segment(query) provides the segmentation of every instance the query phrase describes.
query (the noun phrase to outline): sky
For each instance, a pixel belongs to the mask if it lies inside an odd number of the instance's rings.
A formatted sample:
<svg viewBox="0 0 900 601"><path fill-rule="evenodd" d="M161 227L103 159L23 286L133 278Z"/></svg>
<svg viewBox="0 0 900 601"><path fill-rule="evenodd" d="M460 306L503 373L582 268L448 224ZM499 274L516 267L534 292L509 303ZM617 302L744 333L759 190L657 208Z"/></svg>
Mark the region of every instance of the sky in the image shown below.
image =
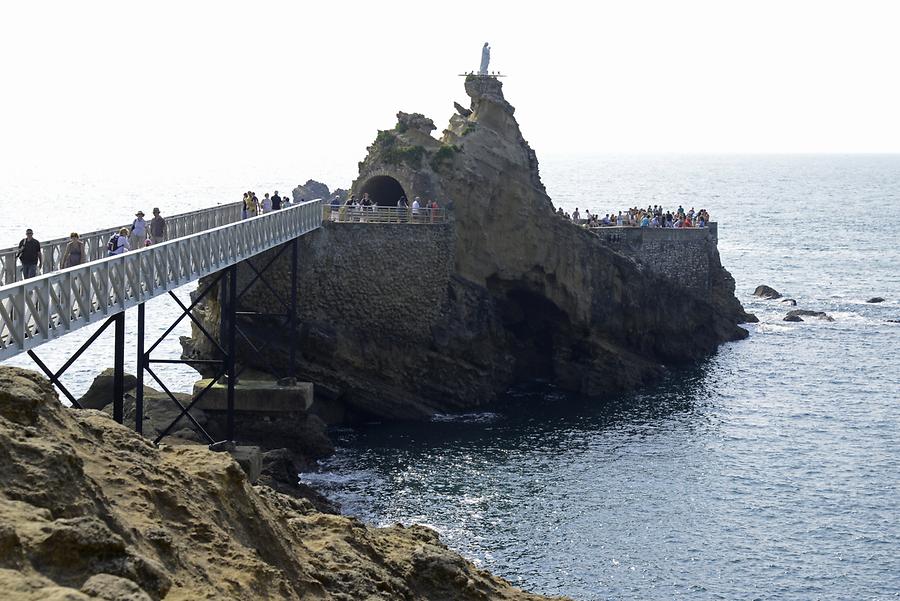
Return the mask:
<svg viewBox="0 0 900 601"><path fill-rule="evenodd" d="M899 1L706 1L550 2L266 2L243 3L163 0L155 2L4 2L0 55L0 178L49 172L158 174L174 172L212 173L236 169L288 170L351 179L378 129L393 127L397 110L423 113L434 120L440 134L453 111L453 101L468 105L459 73L478 69L482 43L492 44L491 70L502 71L506 99L512 103L526 139L540 156L594 153L900 152Z"/></svg>

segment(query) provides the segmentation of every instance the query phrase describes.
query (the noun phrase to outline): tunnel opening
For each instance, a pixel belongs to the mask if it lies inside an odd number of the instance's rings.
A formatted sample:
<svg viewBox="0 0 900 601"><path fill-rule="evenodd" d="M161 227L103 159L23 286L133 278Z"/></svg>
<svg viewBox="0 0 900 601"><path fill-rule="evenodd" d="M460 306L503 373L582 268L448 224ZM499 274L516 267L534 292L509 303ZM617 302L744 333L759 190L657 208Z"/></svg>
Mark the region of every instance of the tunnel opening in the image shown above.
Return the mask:
<svg viewBox="0 0 900 601"><path fill-rule="evenodd" d="M364 185L359 189L358 195L361 199L364 193L368 193L369 197L377 206L396 207L399 199L406 194L400 183L395 179L389 176L375 176L366 181Z"/></svg>

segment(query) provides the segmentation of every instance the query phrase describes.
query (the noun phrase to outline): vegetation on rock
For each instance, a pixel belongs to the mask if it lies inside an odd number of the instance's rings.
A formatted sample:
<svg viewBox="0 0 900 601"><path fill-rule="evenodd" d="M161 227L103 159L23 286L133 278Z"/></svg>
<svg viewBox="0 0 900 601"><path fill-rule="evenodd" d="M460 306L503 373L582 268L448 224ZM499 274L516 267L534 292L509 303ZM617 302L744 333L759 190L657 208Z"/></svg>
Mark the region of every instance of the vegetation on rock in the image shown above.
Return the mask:
<svg viewBox="0 0 900 601"><path fill-rule="evenodd" d="M461 152L461 147L454 145L443 144L434 154L431 158L430 163L431 168L435 171L439 171L445 164L453 160L454 156L460 152Z"/></svg>

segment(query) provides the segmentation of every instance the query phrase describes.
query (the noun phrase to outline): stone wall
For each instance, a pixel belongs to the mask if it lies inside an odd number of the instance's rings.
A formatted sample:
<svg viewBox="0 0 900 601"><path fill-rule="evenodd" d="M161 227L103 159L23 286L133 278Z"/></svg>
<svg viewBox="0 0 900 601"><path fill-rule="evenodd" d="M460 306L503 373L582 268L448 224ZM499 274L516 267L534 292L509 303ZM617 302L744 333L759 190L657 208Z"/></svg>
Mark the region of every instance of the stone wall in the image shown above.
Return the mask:
<svg viewBox="0 0 900 601"><path fill-rule="evenodd" d="M712 223L706 228L690 228L684 229L619 227L603 228L593 231L611 248L634 259L651 271L696 292L706 292L710 290L713 264L712 255L717 252L717 223Z"/></svg>
<svg viewBox="0 0 900 601"><path fill-rule="evenodd" d="M432 325L438 317L445 299L453 263L453 233L451 224L430 225L357 223L334 223L325 221L321 230L301 238L299 253L298 298L300 321L339 322L343 327L358 328L418 340L430 339ZM289 299L290 266L289 251L285 251L267 278L285 299ZM265 286L257 285L242 300L243 305L274 312L284 311ZM246 282L253 273L243 267L238 278ZM254 261L258 266L266 264L267 256Z"/></svg>

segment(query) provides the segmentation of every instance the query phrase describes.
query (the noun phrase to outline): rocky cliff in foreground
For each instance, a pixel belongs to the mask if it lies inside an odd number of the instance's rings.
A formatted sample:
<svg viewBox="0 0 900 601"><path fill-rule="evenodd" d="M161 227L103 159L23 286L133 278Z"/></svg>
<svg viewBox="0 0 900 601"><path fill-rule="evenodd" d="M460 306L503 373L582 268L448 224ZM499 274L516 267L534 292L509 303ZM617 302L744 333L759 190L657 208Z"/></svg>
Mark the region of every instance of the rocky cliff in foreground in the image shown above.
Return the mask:
<svg viewBox="0 0 900 601"><path fill-rule="evenodd" d="M230 454L212 452L201 446L155 446L99 411L65 409L43 376L21 369L0 367L0 599L44 601L124 601L225 599L232 600L279 599L330 600L540 600L479 569L446 548L432 530L422 527L369 528L350 518L316 512L308 502L289 497L262 486L251 486Z"/></svg>
<svg viewBox="0 0 900 601"><path fill-rule="evenodd" d="M651 241L639 247L611 236L592 233L556 215L539 175L537 156L524 139L498 79L469 76L464 87L471 101L469 109L458 106L440 140L432 136L435 124L423 115L399 113L396 128L379 132L360 168L352 193L370 195L379 205L394 206L399 195L436 201L450 213L448 225L330 223L301 239L300 327L295 333L264 325L248 326L263 342L275 341L274 350L245 354L241 360L264 369L284 369L286 339L298 339L301 353L297 374L347 407L350 417L422 418L436 412L464 410L490 401L514 383L541 377L564 389L594 396L632 389L660 376L665 366L695 360L715 351L720 344L748 335L738 324L751 319L734 296L734 280L721 264L713 231L668 232L673 239ZM243 301L244 306L275 312L280 307L268 289L258 285ZM286 260L280 261L273 284L283 298L290 296ZM205 357L211 353L196 336L196 343L187 353ZM242 268L244 282L253 272Z"/></svg>

